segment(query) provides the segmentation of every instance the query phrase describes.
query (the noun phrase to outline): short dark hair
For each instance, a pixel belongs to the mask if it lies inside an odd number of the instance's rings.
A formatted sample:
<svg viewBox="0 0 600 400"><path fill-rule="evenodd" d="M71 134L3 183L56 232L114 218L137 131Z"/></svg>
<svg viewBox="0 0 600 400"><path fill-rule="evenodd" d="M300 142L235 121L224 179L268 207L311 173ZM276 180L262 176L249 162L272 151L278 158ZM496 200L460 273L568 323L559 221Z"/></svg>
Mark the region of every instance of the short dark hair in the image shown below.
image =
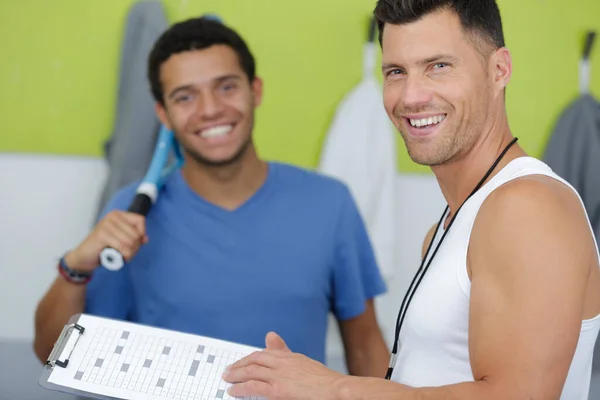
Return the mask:
<svg viewBox="0 0 600 400"><path fill-rule="evenodd" d="M185 20L174 24L159 37L151 50L148 61L148 76L152 94L156 101L164 104L164 95L160 79L160 66L174 54L188 51L201 50L216 45L226 45L230 47L237 53L241 66L251 83L254 79L256 72L255 59L246 43L237 32L219 21L206 17L199 17Z"/></svg>
<svg viewBox="0 0 600 400"><path fill-rule="evenodd" d="M374 12L374 16L377 22L379 30L379 42L382 43L383 30L386 23L396 25L412 23L431 13L445 9L451 10L458 15L462 26L465 32L476 35L475 45L480 44L482 39L485 44L497 49L505 46L505 42L500 12L496 0L378 0Z"/></svg>

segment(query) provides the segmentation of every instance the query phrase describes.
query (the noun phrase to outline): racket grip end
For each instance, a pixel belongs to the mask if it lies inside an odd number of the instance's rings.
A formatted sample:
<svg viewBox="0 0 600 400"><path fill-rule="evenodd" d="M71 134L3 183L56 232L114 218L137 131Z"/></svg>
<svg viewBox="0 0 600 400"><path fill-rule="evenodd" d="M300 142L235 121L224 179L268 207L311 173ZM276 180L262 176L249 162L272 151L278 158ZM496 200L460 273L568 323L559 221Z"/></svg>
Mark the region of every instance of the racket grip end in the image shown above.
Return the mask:
<svg viewBox="0 0 600 400"><path fill-rule="evenodd" d="M123 257L120 252L113 248L107 247L101 251L100 256L100 261L102 266L109 270L114 271L120 270L124 265L124 261Z"/></svg>

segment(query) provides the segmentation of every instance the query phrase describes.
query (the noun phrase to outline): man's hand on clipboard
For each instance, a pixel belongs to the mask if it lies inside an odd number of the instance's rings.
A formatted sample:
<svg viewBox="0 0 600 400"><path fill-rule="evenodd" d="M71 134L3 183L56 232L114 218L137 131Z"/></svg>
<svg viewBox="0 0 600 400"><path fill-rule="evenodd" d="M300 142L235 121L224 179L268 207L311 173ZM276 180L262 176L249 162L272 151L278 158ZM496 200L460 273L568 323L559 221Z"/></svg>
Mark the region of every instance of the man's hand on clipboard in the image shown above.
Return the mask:
<svg viewBox="0 0 600 400"><path fill-rule="evenodd" d="M262 351L255 352L229 366L223 375L223 379L232 384L227 393L234 397L259 396L271 400L294 400L305 399L334 400L334 390L344 375L327 368L322 364L303 355L291 351L281 337L271 331L266 338L266 348Z"/></svg>
<svg viewBox="0 0 600 400"><path fill-rule="evenodd" d="M130 260L138 251L141 246L148 242L145 225L145 217L136 213L117 210L113 210L105 215L79 246L65 256L65 263L72 269L83 272L90 272L97 268L100 264L99 255L102 250L107 247L111 247L119 251L126 260Z"/></svg>

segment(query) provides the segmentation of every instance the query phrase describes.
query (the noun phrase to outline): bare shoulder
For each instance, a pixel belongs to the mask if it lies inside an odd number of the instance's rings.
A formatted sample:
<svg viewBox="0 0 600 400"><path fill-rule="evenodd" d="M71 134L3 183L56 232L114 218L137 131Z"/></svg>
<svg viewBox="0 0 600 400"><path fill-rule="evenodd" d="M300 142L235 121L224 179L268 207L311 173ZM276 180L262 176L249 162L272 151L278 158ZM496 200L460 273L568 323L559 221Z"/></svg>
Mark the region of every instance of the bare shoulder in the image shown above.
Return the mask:
<svg viewBox="0 0 600 400"><path fill-rule="evenodd" d="M574 268L589 268L596 253L592 234L587 221L585 210L575 192L565 184L550 177L539 175L532 175L515 179L494 190L485 200L480 209L473 227L471 243L475 252L507 258L514 257L515 262L521 260L520 264L530 261L531 257L537 256L540 264L547 264L549 255L562 261L562 265Z"/></svg>
<svg viewBox="0 0 600 400"><path fill-rule="evenodd" d="M541 219L547 223L568 223L562 228L576 227L583 228L585 232L590 233L588 227L585 211L582 204L574 191L562 182L547 176L539 175L531 175L518 178L508 182L493 191L483 203L479 215L485 218L490 216L495 219L499 217L503 219L507 218L522 228L529 219ZM526 214L526 220L516 219L517 214Z"/></svg>

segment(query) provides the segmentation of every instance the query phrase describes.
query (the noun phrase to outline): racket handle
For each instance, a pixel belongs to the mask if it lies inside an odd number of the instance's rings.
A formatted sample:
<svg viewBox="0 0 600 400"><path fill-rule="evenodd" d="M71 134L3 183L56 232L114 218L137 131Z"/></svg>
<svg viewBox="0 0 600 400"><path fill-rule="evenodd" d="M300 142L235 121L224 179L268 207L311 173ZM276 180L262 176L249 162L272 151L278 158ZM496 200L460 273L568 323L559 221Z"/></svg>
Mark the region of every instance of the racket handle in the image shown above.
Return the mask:
<svg viewBox="0 0 600 400"><path fill-rule="evenodd" d="M136 213L141 215L146 216L150 210L153 202L151 198L148 194L144 193L140 193L138 192L134 198L128 209L129 212Z"/></svg>
<svg viewBox="0 0 600 400"><path fill-rule="evenodd" d="M105 247L100 254L100 261L102 266L112 271L120 270L124 265L124 258L119 251L111 247ZM134 199L127 210L131 212L146 216L150 210L152 203L151 197L145 193L137 193Z"/></svg>

